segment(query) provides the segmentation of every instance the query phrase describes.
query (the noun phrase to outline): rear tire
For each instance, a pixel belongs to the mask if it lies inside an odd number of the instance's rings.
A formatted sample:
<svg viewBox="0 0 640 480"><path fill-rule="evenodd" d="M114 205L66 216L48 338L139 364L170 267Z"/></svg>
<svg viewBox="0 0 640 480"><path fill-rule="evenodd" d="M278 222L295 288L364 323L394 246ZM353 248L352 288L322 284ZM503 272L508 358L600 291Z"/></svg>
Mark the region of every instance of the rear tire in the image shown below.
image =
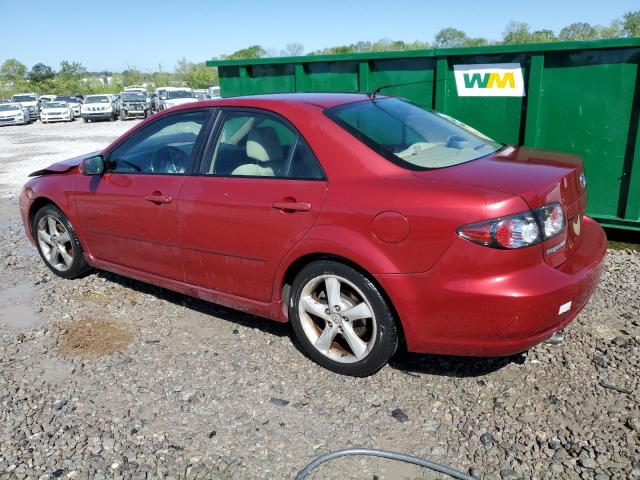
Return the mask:
<svg viewBox="0 0 640 480"><path fill-rule="evenodd" d="M289 317L294 331L304 350L315 362L332 371L344 375L364 377L375 373L387 363L397 348L399 341L398 328L392 313L379 289L365 276L351 267L335 261L323 260L311 263L302 269L293 282L289 304Z"/></svg>
<svg viewBox="0 0 640 480"><path fill-rule="evenodd" d="M85 259L82 247L72 226L64 214L55 205L46 205L35 213L31 227L40 256L51 271L58 276L67 279L73 279L78 277L89 269Z"/></svg>

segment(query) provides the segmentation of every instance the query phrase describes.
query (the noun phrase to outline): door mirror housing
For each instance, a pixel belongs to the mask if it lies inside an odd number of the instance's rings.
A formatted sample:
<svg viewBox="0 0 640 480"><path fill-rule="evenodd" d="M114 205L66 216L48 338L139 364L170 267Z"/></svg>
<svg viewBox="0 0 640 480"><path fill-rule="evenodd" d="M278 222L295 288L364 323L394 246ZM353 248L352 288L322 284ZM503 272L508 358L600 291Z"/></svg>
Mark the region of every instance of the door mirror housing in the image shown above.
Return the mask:
<svg viewBox="0 0 640 480"><path fill-rule="evenodd" d="M103 158L100 154L83 160L82 165L82 173L89 176L96 175L103 175L105 168L105 163Z"/></svg>

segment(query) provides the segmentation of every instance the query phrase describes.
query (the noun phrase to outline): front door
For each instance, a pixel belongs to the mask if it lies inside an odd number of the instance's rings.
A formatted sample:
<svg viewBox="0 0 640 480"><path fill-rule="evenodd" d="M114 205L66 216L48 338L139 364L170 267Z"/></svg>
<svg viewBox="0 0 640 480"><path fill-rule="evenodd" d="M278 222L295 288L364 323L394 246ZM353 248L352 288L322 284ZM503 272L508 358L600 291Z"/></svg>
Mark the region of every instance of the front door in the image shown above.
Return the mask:
<svg viewBox="0 0 640 480"><path fill-rule="evenodd" d="M76 198L78 214L87 249L96 258L119 265L177 280L183 280L177 232L177 199L189 168L208 112L203 109L188 112L172 114L150 123L118 145L106 155L107 170L102 176L82 176L79 181Z"/></svg>
<svg viewBox="0 0 640 480"><path fill-rule="evenodd" d="M178 201L179 236L186 281L204 287L262 301L270 301L275 273L284 255L312 226L321 208L327 187L325 176L310 148L301 136L286 122L271 115L253 112L227 111L223 116L217 140L202 163L199 176L188 177L183 186Z"/></svg>

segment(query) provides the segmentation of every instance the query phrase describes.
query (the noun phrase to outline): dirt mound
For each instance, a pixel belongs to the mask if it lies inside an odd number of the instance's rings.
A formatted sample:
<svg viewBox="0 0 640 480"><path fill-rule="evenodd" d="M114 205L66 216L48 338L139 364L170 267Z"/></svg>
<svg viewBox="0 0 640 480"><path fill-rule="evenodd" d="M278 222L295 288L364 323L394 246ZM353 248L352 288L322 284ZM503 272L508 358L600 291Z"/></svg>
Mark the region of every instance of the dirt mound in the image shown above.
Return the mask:
<svg viewBox="0 0 640 480"><path fill-rule="evenodd" d="M134 338L134 333L121 327L115 322L104 320L99 320L87 319L72 323L61 324L60 327L64 334L59 346L59 352L64 355L91 356L100 356L115 353L123 350L131 344Z"/></svg>

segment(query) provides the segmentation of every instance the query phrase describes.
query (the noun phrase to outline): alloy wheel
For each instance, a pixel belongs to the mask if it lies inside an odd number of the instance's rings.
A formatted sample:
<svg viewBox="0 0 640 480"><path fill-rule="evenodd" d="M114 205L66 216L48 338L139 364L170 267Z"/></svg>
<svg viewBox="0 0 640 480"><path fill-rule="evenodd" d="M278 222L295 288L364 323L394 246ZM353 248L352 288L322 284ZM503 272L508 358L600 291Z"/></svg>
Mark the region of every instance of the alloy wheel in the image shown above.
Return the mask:
<svg viewBox="0 0 640 480"><path fill-rule="evenodd" d="M45 215L38 221L37 230L37 239L44 258L50 266L59 271L63 272L70 269L74 260L74 249L70 234L64 225L57 219L50 215Z"/></svg>
<svg viewBox="0 0 640 480"><path fill-rule="evenodd" d="M340 276L333 274L316 276L308 282L302 290L298 307L301 326L310 343L323 355L335 361L343 363L353 363L364 359L375 345L377 328L374 311L367 297L355 284Z"/></svg>

